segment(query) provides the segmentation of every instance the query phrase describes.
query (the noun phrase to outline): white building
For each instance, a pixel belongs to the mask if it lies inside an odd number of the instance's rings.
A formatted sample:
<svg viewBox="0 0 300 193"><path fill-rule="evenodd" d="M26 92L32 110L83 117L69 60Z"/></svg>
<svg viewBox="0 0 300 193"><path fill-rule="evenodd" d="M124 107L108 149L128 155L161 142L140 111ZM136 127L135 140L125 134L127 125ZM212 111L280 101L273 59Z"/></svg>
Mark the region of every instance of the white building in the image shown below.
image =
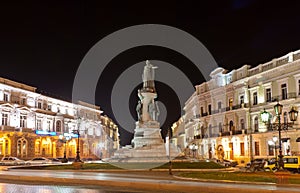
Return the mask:
<svg viewBox="0 0 300 193"><path fill-rule="evenodd" d="M274 136L278 136L278 132L276 128L272 128L261 121L260 114L265 109L273 115L269 122L273 123L277 121L274 117L273 105L277 104L277 99L283 106L283 113L280 120L290 122L289 117L285 116L289 112L292 107L300 110L300 51L296 51L279 58L252 68L247 64L236 70L229 72L222 68L217 68L210 74L211 80L196 86L196 90L186 103L184 108L185 112L181 124L184 124L185 132L185 144L179 144L187 147L194 142L197 146L197 156L200 158L215 158L220 149L223 149L225 158L238 160L242 163L254 158L261 157L265 158L274 156L275 152L274 147L270 142ZM284 155L291 154L300 154L300 136L300 117L294 124L282 133L282 146Z"/></svg>
<svg viewBox="0 0 300 193"><path fill-rule="evenodd" d="M114 124L107 125L100 120L104 118L101 113L100 107L82 102L76 104L41 94L36 92L36 88L6 79L0 77L0 156L5 156L9 155L27 159L38 156L53 157L62 157L66 146L67 157L76 157L77 141L78 135L74 134L78 129L80 136L79 147L81 157L86 158L106 157L111 155L113 149L118 149L118 127ZM115 134L110 135L110 130Z"/></svg>

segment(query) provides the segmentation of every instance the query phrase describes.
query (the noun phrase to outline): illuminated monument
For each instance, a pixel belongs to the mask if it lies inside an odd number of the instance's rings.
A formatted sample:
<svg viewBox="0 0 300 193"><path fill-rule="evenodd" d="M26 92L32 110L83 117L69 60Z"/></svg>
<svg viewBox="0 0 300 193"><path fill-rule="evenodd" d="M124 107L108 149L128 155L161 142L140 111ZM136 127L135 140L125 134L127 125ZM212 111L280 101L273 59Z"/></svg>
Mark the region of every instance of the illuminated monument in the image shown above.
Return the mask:
<svg viewBox="0 0 300 193"><path fill-rule="evenodd" d="M155 71L154 71L157 67L152 65L147 59L144 69L142 78L143 80L143 87L138 90L138 94L139 100L136 109L138 117L138 121L136 122L136 126L132 143L132 147L128 148L123 148L117 151L114 155L109 161L127 162L164 162L169 160L168 156L170 151L171 158L176 156L179 153L172 143L168 148L164 143L161 134L160 124L158 121L159 111L158 104L155 100L157 97L154 81Z"/></svg>

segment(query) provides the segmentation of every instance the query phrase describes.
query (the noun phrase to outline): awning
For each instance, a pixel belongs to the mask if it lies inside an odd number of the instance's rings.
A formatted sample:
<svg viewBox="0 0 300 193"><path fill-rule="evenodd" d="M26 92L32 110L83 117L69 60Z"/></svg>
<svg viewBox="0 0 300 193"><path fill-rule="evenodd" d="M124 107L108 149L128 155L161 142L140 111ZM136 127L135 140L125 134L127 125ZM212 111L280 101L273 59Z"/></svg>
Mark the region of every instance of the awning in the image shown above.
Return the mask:
<svg viewBox="0 0 300 193"><path fill-rule="evenodd" d="M296 140L296 142L300 142L300 138L299 136Z"/></svg>

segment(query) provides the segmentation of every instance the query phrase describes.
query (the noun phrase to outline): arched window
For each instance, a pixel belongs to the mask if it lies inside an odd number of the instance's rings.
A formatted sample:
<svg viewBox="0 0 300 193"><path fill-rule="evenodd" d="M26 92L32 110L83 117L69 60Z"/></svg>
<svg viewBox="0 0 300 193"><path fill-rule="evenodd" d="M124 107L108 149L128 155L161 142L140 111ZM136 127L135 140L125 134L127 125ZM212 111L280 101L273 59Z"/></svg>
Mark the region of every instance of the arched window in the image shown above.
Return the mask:
<svg viewBox="0 0 300 193"><path fill-rule="evenodd" d="M57 121L56 122L56 132L61 132L61 121L59 120Z"/></svg>
<svg viewBox="0 0 300 193"><path fill-rule="evenodd" d="M27 140L23 138L19 138L21 139L18 139L17 144L17 156L20 157L27 157Z"/></svg>
<svg viewBox="0 0 300 193"><path fill-rule="evenodd" d="M258 119L257 115L254 119L254 131L257 132L258 132L259 122L258 123Z"/></svg>

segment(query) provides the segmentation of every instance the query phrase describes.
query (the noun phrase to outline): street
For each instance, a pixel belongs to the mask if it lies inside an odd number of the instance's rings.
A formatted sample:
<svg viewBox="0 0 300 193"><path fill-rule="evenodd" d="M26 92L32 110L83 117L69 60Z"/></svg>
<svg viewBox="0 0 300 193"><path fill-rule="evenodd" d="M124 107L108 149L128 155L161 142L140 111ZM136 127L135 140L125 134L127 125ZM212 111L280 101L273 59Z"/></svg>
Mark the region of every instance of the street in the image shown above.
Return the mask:
<svg viewBox="0 0 300 193"><path fill-rule="evenodd" d="M167 172L132 171L110 172L101 172L97 171L93 172L69 171L57 171L35 170L9 170L9 171L0 171L0 182L11 183L15 183L16 180L30 185L22 186L25 191L17 191L20 192L25 192L29 190L28 192L44 192L39 189L47 189L47 192L71 192L75 190L80 192L82 188L91 192L109 192L112 187L117 187L111 192L154 192L205 192L274 192L300 192L299 186L277 186L274 184L251 184L215 182L209 182L188 180L179 179L168 175ZM4 192L9 192L11 188L15 188L19 186L10 186L5 183L1 189L6 188ZM87 189L87 187L93 187L93 189ZM46 184L47 186L41 186L41 184ZM64 187L67 185L73 187ZM50 186L54 184L56 186Z"/></svg>

